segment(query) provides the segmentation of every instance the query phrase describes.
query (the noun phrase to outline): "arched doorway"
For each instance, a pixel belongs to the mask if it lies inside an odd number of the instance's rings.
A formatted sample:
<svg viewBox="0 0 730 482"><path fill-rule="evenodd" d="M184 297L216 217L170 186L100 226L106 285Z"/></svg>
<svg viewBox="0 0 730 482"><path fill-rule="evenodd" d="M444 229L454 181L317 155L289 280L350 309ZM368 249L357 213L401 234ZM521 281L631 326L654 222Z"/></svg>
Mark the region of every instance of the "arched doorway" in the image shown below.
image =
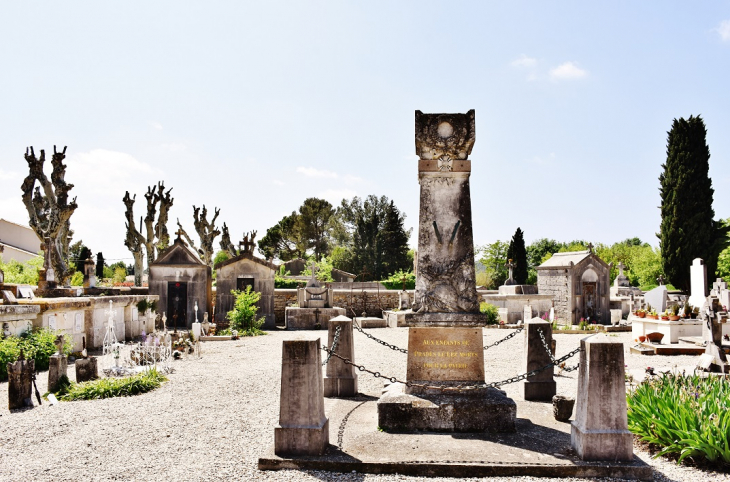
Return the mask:
<svg viewBox="0 0 730 482"><path fill-rule="evenodd" d="M593 269L589 268L581 276L582 311L583 317L590 321L597 321L598 303L597 288L599 276Z"/></svg>

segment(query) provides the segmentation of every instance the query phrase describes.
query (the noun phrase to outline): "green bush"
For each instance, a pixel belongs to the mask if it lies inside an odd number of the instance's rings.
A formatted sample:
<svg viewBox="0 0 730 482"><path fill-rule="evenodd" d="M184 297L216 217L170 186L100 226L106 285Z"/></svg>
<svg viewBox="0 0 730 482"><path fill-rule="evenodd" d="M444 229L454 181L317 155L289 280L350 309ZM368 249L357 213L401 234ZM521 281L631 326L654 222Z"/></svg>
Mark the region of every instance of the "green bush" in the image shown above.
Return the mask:
<svg viewBox="0 0 730 482"><path fill-rule="evenodd" d="M70 285L73 286L83 286L83 281L84 277L82 272L78 271L74 272L70 279Z"/></svg>
<svg viewBox="0 0 730 482"><path fill-rule="evenodd" d="M406 289L415 289L415 274L411 272L401 270L396 272L391 275L386 279L381 281L381 282L387 289L392 290L401 290L403 287L403 281L404 275L406 280L405 285Z"/></svg>
<svg viewBox="0 0 730 482"><path fill-rule="evenodd" d="M482 302L480 305L480 312L487 315L487 324L489 325L498 324L500 319L499 320L499 316L498 307L486 302Z"/></svg>
<svg viewBox="0 0 730 482"><path fill-rule="evenodd" d="M43 256L37 256L23 263L21 263L16 260L11 260L7 263L4 263L0 254L0 268L4 272L5 280L4 278L5 283L11 283L37 285L38 283L38 269L43 266Z"/></svg>
<svg viewBox="0 0 730 482"><path fill-rule="evenodd" d="M227 313L227 318L230 322L229 329L238 331L239 336L256 336L266 334L260 329L266 319L263 317L256 319L258 308L255 304L260 300L261 294L258 292L252 291L251 286L247 286L245 291L231 290L231 292L235 297L234 309Z"/></svg>
<svg viewBox="0 0 730 482"><path fill-rule="evenodd" d="M667 454L678 456L677 462L681 463L688 458L698 461L705 461L715 465L730 466L730 381L720 377L703 378L696 375L690 376L666 374L659 377L652 378L641 384L627 396L628 406L628 429L644 441L662 448L655 457Z"/></svg>
<svg viewBox="0 0 730 482"><path fill-rule="evenodd" d="M7 363L12 363L18 360L21 348L26 359L35 359L35 370L48 370L50 357L56 352L56 347L54 343L58 332L43 328L25 332L22 336L18 337L11 336L0 340L0 381L7 380ZM72 342L69 337L65 337L64 344L64 353L67 354L71 352L72 346Z"/></svg>
<svg viewBox="0 0 730 482"><path fill-rule="evenodd" d="M81 383L63 383L59 382L59 390L55 393L60 401L88 400L137 395L151 391L159 387L167 378L155 369L152 369L129 377L121 378L103 378Z"/></svg>

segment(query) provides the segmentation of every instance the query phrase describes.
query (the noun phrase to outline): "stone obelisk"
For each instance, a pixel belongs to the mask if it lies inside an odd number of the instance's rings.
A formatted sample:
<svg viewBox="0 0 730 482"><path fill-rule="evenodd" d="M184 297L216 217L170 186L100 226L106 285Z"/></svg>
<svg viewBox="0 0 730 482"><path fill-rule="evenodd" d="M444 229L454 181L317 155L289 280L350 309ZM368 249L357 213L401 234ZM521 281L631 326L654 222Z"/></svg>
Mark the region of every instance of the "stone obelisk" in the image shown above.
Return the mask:
<svg viewBox="0 0 730 482"><path fill-rule="evenodd" d="M465 114L426 114L416 111L416 152L419 158L420 205L415 299L412 310L404 315L409 328L407 375L410 386L392 384L378 402L379 426L394 431L448 431L458 432L513 431L516 407L514 402L497 389L484 389L445 392L431 387L472 386L485 383L485 376L482 326L486 325L486 316L480 313L476 290L470 188L471 162L468 158L475 141L475 111L471 110Z"/></svg>

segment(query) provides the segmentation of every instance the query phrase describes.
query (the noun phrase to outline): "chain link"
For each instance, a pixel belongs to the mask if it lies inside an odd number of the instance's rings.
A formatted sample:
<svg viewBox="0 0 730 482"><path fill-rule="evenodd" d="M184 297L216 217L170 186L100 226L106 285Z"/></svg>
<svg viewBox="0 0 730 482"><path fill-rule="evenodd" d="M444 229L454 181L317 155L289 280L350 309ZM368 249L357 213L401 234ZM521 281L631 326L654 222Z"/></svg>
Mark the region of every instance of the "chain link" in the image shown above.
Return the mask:
<svg viewBox="0 0 730 482"><path fill-rule="evenodd" d="M338 429L337 442L337 446L340 451L342 451L343 447L344 432L346 427L346 425L350 416L356 409L360 407L368 401L364 400L353 408L346 414L342 420Z"/></svg>
<svg viewBox="0 0 730 482"><path fill-rule="evenodd" d="M499 340L492 344L484 347L485 351L490 348L498 345L512 338L524 330L524 326L517 329L513 332L508 335L504 338L500 340Z"/></svg>
<svg viewBox="0 0 730 482"><path fill-rule="evenodd" d="M406 354L408 353L408 349L404 349L381 340L366 332L358 325L356 321L353 323L353 327L358 331L363 334L367 337L386 347L399 352Z"/></svg>
<svg viewBox="0 0 730 482"><path fill-rule="evenodd" d="M369 370L363 365L358 365L347 358L339 355L333 352L327 347L322 347L323 350L340 359L345 363L353 366L362 372L366 372L377 378L387 379L392 383L401 383L409 387L414 387L429 390L438 390L442 392L459 392L470 391L489 388L496 388L505 385L521 381L533 376L545 370L558 365L581 351L580 347L572 351L566 355L541 368L512 377L502 381L487 383L478 383L473 385L441 386L422 384L399 380L395 377L384 376L380 372Z"/></svg>
<svg viewBox="0 0 730 482"><path fill-rule="evenodd" d="M580 365L580 363L572 367L567 367L564 362L562 363L558 363L553 354L551 349L548 345L543 332L542 329L538 328L538 333L542 342L543 346L551 360L561 371L570 372L574 371L578 369Z"/></svg>
<svg viewBox="0 0 730 482"><path fill-rule="evenodd" d="M341 331L341 325L338 325L335 331L335 333L332 346L328 353L327 357L323 363L322 361L322 366L328 365L327 364L331 358L332 355L336 349Z"/></svg>

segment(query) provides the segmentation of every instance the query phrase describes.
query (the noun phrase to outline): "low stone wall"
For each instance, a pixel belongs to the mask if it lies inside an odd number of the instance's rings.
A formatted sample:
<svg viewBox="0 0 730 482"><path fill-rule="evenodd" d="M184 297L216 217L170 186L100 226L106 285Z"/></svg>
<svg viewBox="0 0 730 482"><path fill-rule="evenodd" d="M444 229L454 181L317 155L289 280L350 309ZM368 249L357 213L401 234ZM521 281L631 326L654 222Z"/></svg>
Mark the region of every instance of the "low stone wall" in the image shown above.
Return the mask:
<svg viewBox="0 0 730 482"><path fill-rule="evenodd" d="M368 317L383 317L382 311L397 308L399 290L355 289L351 290L335 289L333 293L335 307L345 308L347 317L353 317L353 311L359 318L365 310ZM277 324L283 324L285 320L285 310L287 306L294 306L297 302L297 289L276 289L274 295L274 311ZM412 303L414 294L413 290L408 290Z"/></svg>
<svg viewBox="0 0 730 482"><path fill-rule="evenodd" d="M531 306L531 317L540 317L551 309L553 301L552 295L515 295L483 294L480 298L484 301L503 309L507 309L508 313L506 322L510 324L515 323L520 320L524 321L525 315L524 307Z"/></svg>
<svg viewBox="0 0 730 482"><path fill-rule="evenodd" d="M87 348L94 349L102 347L106 329L106 323L109 318L110 300L115 320L115 334L118 341L129 341L141 335L142 331L149 333L153 331L156 313L148 311L140 315L136 305L142 299L157 300L158 296L127 295L129 296L110 296L67 298L38 298L31 300L19 300L19 306L39 307L39 311L31 319L34 328L48 328L62 331L65 335L73 340L73 351L80 351L82 347L82 340L85 335Z"/></svg>

